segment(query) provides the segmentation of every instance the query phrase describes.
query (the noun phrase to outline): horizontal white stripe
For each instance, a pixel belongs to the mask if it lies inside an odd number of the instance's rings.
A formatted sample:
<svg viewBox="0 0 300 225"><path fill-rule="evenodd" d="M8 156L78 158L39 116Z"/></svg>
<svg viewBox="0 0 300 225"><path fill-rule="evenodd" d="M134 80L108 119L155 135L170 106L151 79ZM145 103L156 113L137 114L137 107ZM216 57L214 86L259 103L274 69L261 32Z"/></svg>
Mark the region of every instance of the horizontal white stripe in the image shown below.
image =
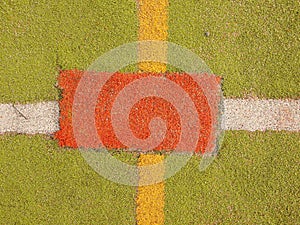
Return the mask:
<svg viewBox="0 0 300 225"><path fill-rule="evenodd" d="M264 100L242 99L225 99L224 103L225 113L223 123L223 128L226 130L242 130L253 131L258 130L262 131L267 130L279 130L296 131L300 131L300 100Z"/></svg>
<svg viewBox="0 0 300 225"><path fill-rule="evenodd" d="M254 131L258 130L262 131L267 130L277 130L300 131L300 100L265 100L243 99L225 99L224 104L225 111L223 116L222 125L223 129L228 130L241 130ZM53 133L59 129L59 109L58 102L44 102L33 104L16 105L10 104L0 104L0 133L13 132L31 134L41 133L48 134Z"/></svg>
<svg viewBox="0 0 300 225"><path fill-rule="evenodd" d="M10 104L0 104L0 133L11 132L23 133L30 134L42 133L49 134L53 133L59 129L59 107L57 102L40 102L42 103L30 104L26 104L22 105L20 104L16 105Z"/></svg>

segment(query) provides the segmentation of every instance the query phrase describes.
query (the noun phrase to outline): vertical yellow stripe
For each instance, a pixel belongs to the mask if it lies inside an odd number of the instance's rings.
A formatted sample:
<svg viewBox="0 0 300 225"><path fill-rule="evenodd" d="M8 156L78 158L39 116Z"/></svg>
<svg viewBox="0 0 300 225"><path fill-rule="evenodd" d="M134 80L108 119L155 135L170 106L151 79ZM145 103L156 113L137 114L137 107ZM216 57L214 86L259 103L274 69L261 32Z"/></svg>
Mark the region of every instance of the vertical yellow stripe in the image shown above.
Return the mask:
<svg viewBox="0 0 300 225"><path fill-rule="evenodd" d="M136 213L136 219L138 225L155 225L153 224L159 225L164 224L164 183L162 182L157 184L146 186L138 186L138 193L136 201L137 206ZM160 162L164 159L164 155L145 154L141 154L139 158L138 166L142 166L154 164ZM139 178L141 183L143 183L143 180L149 180L149 174L143 174L139 173L140 177ZM164 171L157 171L159 177L164 175Z"/></svg>
<svg viewBox="0 0 300 225"><path fill-rule="evenodd" d="M139 8L139 41L146 40L155 40L166 41L168 33L168 0L138 0ZM166 71L166 64L157 62L140 62L139 65L139 70L147 72L157 72L157 73ZM167 56L167 47L162 49L158 49L158 51L163 51L164 56ZM139 55L146 54L147 49L140 49Z"/></svg>
<svg viewBox="0 0 300 225"><path fill-rule="evenodd" d="M139 12L139 40L158 40L163 41L167 40L168 20L168 0L138 0ZM137 223L139 225L159 225L164 224L164 202L165 204L164 182L147 186L138 186L136 203L137 203L136 215ZM166 64L157 62L143 62L139 63L139 70L146 72L155 72L157 73L166 71ZM141 166L158 163L164 159L164 156L152 154L140 154L138 165ZM167 48L156 49L158 50L160 55L167 56ZM139 49L139 55L148 54L146 49ZM147 179L141 172L139 175L140 183L143 183L143 179ZM164 176L164 171L157 171L158 175Z"/></svg>

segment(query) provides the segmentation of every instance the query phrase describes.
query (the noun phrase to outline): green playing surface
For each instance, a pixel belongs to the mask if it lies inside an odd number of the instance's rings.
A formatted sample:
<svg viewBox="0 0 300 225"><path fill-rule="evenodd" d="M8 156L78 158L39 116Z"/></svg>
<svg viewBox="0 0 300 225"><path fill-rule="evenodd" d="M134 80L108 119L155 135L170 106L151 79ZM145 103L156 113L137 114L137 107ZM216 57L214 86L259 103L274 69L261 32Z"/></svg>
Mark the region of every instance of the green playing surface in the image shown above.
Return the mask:
<svg viewBox="0 0 300 225"><path fill-rule="evenodd" d="M196 0L190 1L170 0L169 13L169 35L168 40L189 48L203 58L215 74L224 76L224 95L228 97L240 97L255 96L267 98L298 98L300 81L298 74L300 53L299 48L300 42L298 33L300 29L299 14L300 1L271 0L262 2L252 1L212 1ZM138 40L138 24L136 2L131 0L124 0L116 2L105 0L80 3L68 0L58 3L54 1L41 1L35 2L23 1L13 2L5 0L1 5L0 38L0 79L2 86L0 94L0 102L28 102L58 99L58 90L54 87L59 69L85 69L98 57L105 52L122 44Z"/></svg>
<svg viewBox="0 0 300 225"><path fill-rule="evenodd" d="M300 191L299 169L300 157L299 144L300 134L283 132L256 132L252 133L235 131L226 133L225 139L219 155L210 167L204 172L199 172L199 157L193 157L186 166L178 174L166 181L165 194L165 218L166 224L294 224L300 219L299 206ZM4 224L24 223L43 224L68 224L72 223L117 224L135 224L135 188L116 184L106 180L94 172L86 163L77 150L60 149L55 142L43 136L27 136L23 135L11 136L0 136L0 221ZM127 163L136 164L136 155L125 153L115 153L114 156Z"/></svg>
<svg viewBox="0 0 300 225"><path fill-rule="evenodd" d="M192 50L205 60L214 73L223 77L223 88L225 97L299 98L300 77L299 73L300 41L299 37L300 23L299 18L300 1L270 0L265 1L201 0L170 0L169 13L169 40ZM34 102L59 99L59 91L56 87L56 79L60 69L84 69L103 53L122 44L138 40L138 24L136 2L132 0L113 1L109 0L77 1L11 1L5 0L0 3L0 103L17 102ZM255 132L227 131L220 154L210 167L203 174L198 171L199 158L195 157L175 176L166 182L165 217L166 224L297 224L300 220L299 206L300 192L299 167L300 169L299 133L279 132ZM47 136L4 135L0 137L0 224L69 224L73 223L118 224L135 224L135 201L136 189L107 181L94 172L86 163L77 150L63 149L59 148L56 142ZM125 153L115 153L116 157L128 163L136 163L136 155Z"/></svg>

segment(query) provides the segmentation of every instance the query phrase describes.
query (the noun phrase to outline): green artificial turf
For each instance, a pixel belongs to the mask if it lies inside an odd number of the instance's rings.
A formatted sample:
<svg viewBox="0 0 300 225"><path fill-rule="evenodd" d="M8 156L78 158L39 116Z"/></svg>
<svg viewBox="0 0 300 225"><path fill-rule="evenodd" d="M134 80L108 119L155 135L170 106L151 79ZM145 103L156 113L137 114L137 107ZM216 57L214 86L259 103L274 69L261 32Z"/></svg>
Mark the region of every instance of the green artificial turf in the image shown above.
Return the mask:
<svg viewBox="0 0 300 225"><path fill-rule="evenodd" d="M199 0L184 1L180 0L170 0L169 13L169 35L168 40L189 48L203 58L213 71L224 78L224 94L228 97L242 97L255 96L267 98L299 98L300 75L298 75L300 50L300 41L298 33L300 29L299 13L300 7L299 1L272 0L265 1ZM59 69L85 69L98 57L105 52L122 44L138 40L138 23L136 2L131 0L113 1L107 0L82 2L69 0L63 1L13 1L3 0L0 5L0 80L2 87L0 93L0 102L32 102L44 100L57 100L59 95L55 85ZM136 67L129 67L130 72ZM209 32L209 36L205 36L205 32Z"/></svg>
<svg viewBox="0 0 300 225"><path fill-rule="evenodd" d="M28 1L9 1L5 0L0 2L0 81L1 85L0 96L0 102L20 102L44 100L53 100L58 99L58 93L54 86L56 82L56 77L58 74L56 63L55 36L56 31L54 24L55 19L50 12L54 4L39 1L29 4Z"/></svg>
<svg viewBox="0 0 300 225"><path fill-rule="evenodd" d="M135 1L129 0L116 1L106 0L82 1L29 1L25 0L19 1L13 1L3 0L0 5L0 81L1 85L0 98L0 102L4 103L13 102L34 102L44 100L57 100L59 96L58 90L55 88L56 80L60 69L85 69L95 60L105 52L127 42L137 41L138 28Z"/></svg>
<svg viewBox="0 0 300 225"><path fill-rule="evenodd" d="M240 0L236 1L230 0L192 0L188 1L176 0L170 0L169 15L169 41L175 42L190 49L200 56L208 65L215 74L222 76L224 80L223 84L224 94L227 97L250 97L257 96L261 98L300 98L300 93L299 89L300 83L299 69L300 65L300 40L299 36L300 24L300 1L273 0L260 1L252 0ZM208 32L209 36L204 35Z"/></svg>
<svg viewBox="0 0 300 225"><path fill-rule="evenodd" d="M300 213L299 209L300 201L300 153L299 149L300 141L300 133L276 132L257 132L231 131L226 132L224 142L217 159L203 172L199 172L199 158L195 157L176 175L168 180L166 184L166 195L165 212L166 224L178 225L185 224L299 224L300 218Z"/></svg>
<svg viewBox="0 0 300 225"><path fill-rule="evenodd" d="M299 143L300 133L276 132L258 132L228 131L217 159L203 172L198 171L200 158L194 156L179 173L166 181L165 192L165 224L293 224L297 224L300 220L299 206L300 200L300 182L299 178L300 158ZM135 198L136 188L116 184L106 180L94 172L86 163L78 151L58 148L56 142L44 136L30 136L22 135L12 136L6 135L0 137L0 224L28 223L35 224L135 224ZM114 156L127 163L135 164L137 160L137 154L114 152Z"/></svg>
<svg viewBox="0 0 300 225"><path fill-rule="evenodd" d="M225 97L299 98L300 77L299 72L300 43L299 34L300 26L299 15L300 1L270 0L265 1L195 0L188 1L170 0L169 13L169 40L186 47L198 54L216 74L224 78L223 86ZM199 158L195 156L181 172L166 182L165 224L299 224L300 187L299 172L300 164L299 133L277 132L242 132L234 131L226 133L222 148L218 157L205 172L200 173L198 169ZM0 102L33 102L45 100L58 100L59 92L55 87L59 69L86 69L98 56L111 49L125 43L137 40L138 26L136 2L131 0L114 1L106 0L82 1L11 1L5 0L0 3ZM78 151L58 148L56 143L44 136L6 135L0 137L0 224L67 224L76 223L91 224L135 224L135 188L116 184L103 179L88 166ZM116 157L126 162L134 163L137 159L128 153L115 153Z"/></svg>
<svg viewBox="0 0 300 225"><path fill-rule="evenodd" d="M135 188L116 184L106 180L93 171L86 163L77 150L68 150L58 148L56 142L49 140L42 136L33 136L31 137L23 135L11 136L6 135L0 137L0 224L117 224L135 224ZM127 153L119 153L118 158L128 163L134 163L137 159Z"/></svg>

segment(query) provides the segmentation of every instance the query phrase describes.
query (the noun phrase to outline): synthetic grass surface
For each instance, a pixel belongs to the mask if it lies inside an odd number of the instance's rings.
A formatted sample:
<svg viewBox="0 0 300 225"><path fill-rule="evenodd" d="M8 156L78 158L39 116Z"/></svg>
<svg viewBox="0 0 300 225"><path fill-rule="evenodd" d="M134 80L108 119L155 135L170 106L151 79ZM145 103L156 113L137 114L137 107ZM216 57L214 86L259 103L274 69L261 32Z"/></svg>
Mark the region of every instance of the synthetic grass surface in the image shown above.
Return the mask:
<svg viewBox="0 0 300 225"><path fill-rule="evenodd" d="M56 64L56 48L54 47L56 42L55 18L51 13L53 4L39 1L34 4L29 4L28 1L1 1L0 6L0 84L1 82L0 99L1 102L19 102L58 99L58 93L54 86L56 81L56 76L58 72Z"/></svg>
<svg viewBox="0 0 300 225"><path fill-rule="evenodd" d="M257 96L261 98L299 98L300 94L299 90L300 82L299 70L300 64L300 40L299 36L300 24L300 1L273 0L260 1L252 0L241 0L237 1L229 0L193 0L189 1L175 0L170 0L169 15L169 32L168 40L184 46L190 49L200 56L208 65L214 73L224 78L223 88L225 97L252 97Z"/></svg>
<svg viewBox="0 0 300 225"><path fill-rule="evenodd" d="M264 1L220 1L195 0L189 1L169 0L168 40L184 46L192 50L205 60L215 74L224 77L224 94L228 97L235 97L256 96L270 98L299 98L300 77L298 75L300 42L298 33L300 29L299 14L300 5L299 1L272 0ZM5 0L0 3L0 80L2 87L0 93L0 102L31 102L45 100L57 100L59 95L55 85L59 69L84 69L103 53L122 44L138 40L138 18L136 2L131 0L113 1L108 0L81 2L68 0L60 2L54 1L11 1ZM203 34L209 32L208 37Z"/></svg>
<svg viewBox="0 0 300 225"><path fill-rule="evenodd" d="M299 209L300 201L300 151L299 147L300 141L300 133L276 132L240 132L234 131L226 133L223 145L217 158L208 169L201 173L199 171L199 160L195 156L180 173L171 178L166 184L166 195L165 212L166 224L259 224L299 224L300 218L300 213Z"/></svg>
<svg viewBox="0 0 300 225"><path fill-rule="evenodd" d="M199 173L199 158L195 157L176 175L166 182L165 193L165 224L297 224L300 220L299 206L300 200L300 185L299 174L300 168L299 133L277 132L233 132L226 132L222 148L218 157L205 172ZM57 143L42 136L29 137L24 135L10 136L0 136L0 224L24 223L45 224L64 224L74 223L97 224L135 224L135 188L116 184L108 181L96 174L85 162L78 151L58 148ZM133 164L137 162L136 156L128 153L116 154L120 160Z"/></svg>
<svg viewBox="0 0 300 225"><path fill-rule="evenodd" d="M84 69L105 52L127 42L137 41L138 28L136 6L135 1L129 0L114 1L106 0L80 1L29 1L24 0L16 2L5 0L0 3L0 66L0 81L2 86L0 94L0 102L31 102L45 100L57 100L59 96L57 89L55 88L56 78L60 69Z"/></svg>
<svg viewBox="0 0 300 225"><path fill-rule="evenodd" d="M0 137L0 224L117 224L135 224L135 188L116 184L108 181L97 174L87 165L78 151L74 150L59 149L55 141L47 140L42 136L33 136L31 137L23 135L11 136L6 135ZM132 163L136 162L136 156L125 153L116 154L119 159L128 163Z"/></svg>

